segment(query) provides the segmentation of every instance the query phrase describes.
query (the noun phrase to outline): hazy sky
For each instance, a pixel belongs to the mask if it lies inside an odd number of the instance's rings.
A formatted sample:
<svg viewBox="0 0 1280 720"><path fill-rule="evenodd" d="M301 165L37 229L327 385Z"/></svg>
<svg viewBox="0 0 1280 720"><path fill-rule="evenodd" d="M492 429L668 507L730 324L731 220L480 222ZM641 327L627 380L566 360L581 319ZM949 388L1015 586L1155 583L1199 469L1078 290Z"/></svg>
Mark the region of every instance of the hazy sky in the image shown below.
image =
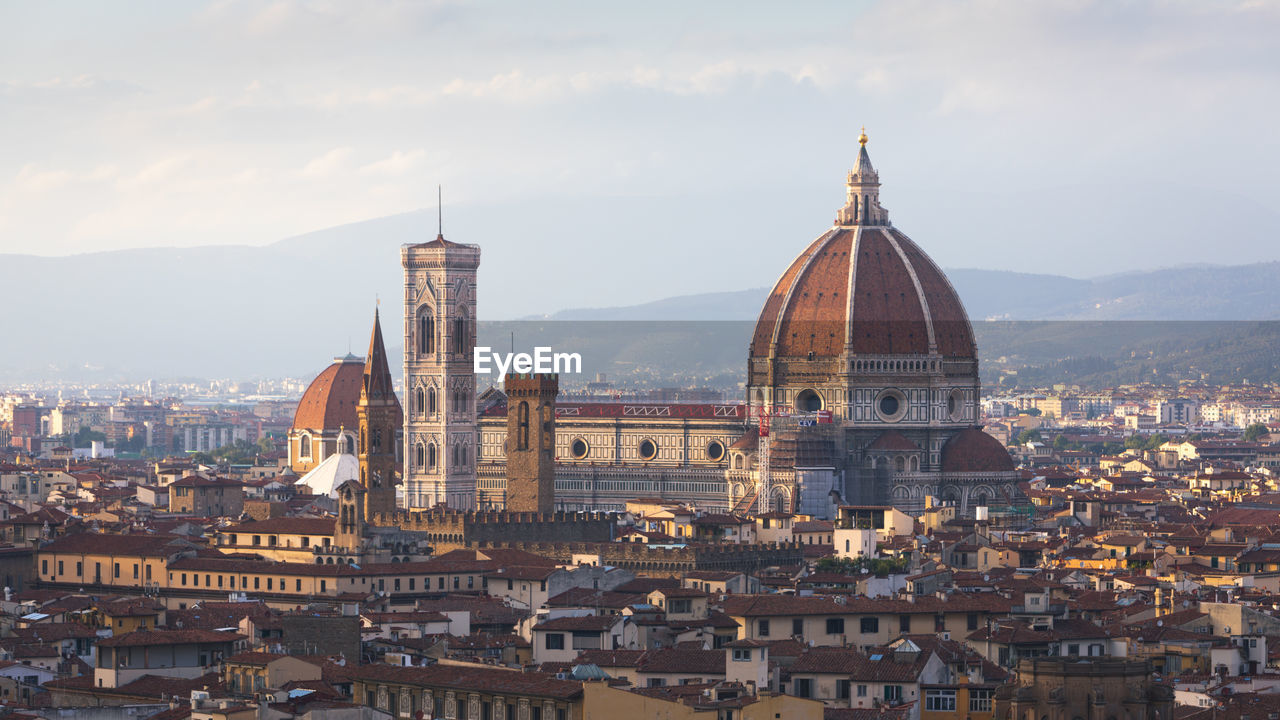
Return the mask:
<svg viewBox="0 0 1280 720"><path fill-rule="evenodd" d="M776 193L779 212L822 210L789 241L796 251L825 228L842 199L843 173L853 160L859 125L867 125L891 216L944 264L1090 275L1142 265L1280 259L1280 242L1262 242L1279 224L1280 5L1275 2L949 2L819 3L669 2L182 2L6 2L0 5L0 252L55 255L125 247L267 242L338 224L434 206L435 184L444 183L448 203L500 206L515 197L709 197L706 214L772 212L732 198ZM1129 254L1100 267L1087 240L1090 220L1158 230L1126 234ZM1238 239L1186 237L1171 247L1165 235L1193 220ZM986 234L976 224L1028 212ZM1227 214L1263 234L1243 238ZM1036 223L1058 227L1038 245ZM731 238L710 238L727 252L740 252ZM606 259L627 250L601 247Z"/></svg>

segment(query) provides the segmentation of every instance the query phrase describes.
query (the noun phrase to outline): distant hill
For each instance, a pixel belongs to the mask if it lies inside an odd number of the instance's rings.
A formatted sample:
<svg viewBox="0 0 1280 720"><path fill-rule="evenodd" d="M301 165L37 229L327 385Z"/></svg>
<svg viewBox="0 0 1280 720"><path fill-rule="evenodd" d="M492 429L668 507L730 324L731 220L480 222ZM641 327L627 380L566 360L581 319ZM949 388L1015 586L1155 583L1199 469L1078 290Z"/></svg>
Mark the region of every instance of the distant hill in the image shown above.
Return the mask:
<svg viewBox="0 0 1280 720"><path fill-rule="evenodd" d="M389 353L399 356L400 245L434 237L435 212L414 212L321 230L268 245L123 250L62 257L0 255L0 282L7 310L0 352L0 383L63 379L100 382L188 377L245 379L290 375L310 378L334 355L364 352L376 297L381 297ZM532 201L506 206L467 206L446 213L446 236L483 246L480 317L575 321L755 321L767 289L713 291L738 278L771 278L808 239L795 236L795 217L706 213L715 203L704 198L605 198L586 203ZM972 318L1026 320L1259 320L1280 318L1279 262L1227 267L1184 267L1089 279L970 269L948 271ZM746 345L726 330L702 370L710 371L726 359L740 373ZM729 233L754 251L730 256L690 240L714 233ZM671 358L695 363L704 335L681 336ZM668 286L710 289L700 293L636 303ZM627 346L638 352L663 355L661 347L610 342L607 351ZM600 233L607 232L611 254L601 254ZM586 299L614 298L593 310ZM566 257L575 257L575 270L564 270ZM543 315L548 308L579 307Z"/></svg>
<svg viewBox="0 0 1280 720"><path fill-rule="evenodd" d="M1239 266L1198 266L1154 270L1090 279L978 269L948 269L947 274L973 320L1073 320L1224 321L1280 319L1280 261ZM567 309L545 317L554 320L755 320L770 289L761 287L749 290L679 296L631 306Z"/></svg>

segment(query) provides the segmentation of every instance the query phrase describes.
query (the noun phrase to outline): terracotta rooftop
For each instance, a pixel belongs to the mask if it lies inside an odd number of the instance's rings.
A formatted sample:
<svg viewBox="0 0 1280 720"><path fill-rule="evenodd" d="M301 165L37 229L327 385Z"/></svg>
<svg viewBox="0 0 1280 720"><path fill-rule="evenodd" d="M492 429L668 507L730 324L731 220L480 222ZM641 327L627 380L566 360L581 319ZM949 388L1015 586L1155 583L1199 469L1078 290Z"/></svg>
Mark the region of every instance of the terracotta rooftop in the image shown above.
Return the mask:
<svg viewBox="0 0 1280 720"><path fill-rule="evenodd" d="M496 688L513 695L543 697L565 700L570 700L582 695L582 682L558 679L551 675L533 672L519 672L478 666L474 667L437 665L422 667L379 665L364 665L352 672L355 679L420 686L484 692L491 692Z"/></svg>

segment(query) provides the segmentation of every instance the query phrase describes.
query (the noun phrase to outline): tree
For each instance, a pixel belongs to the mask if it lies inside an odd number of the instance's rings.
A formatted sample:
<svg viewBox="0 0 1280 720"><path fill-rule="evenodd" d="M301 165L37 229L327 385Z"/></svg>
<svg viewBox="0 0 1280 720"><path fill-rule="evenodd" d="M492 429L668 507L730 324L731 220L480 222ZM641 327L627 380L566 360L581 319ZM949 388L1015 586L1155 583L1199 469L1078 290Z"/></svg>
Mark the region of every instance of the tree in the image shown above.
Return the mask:
<svg viewBox="0 0 1280 720"><path fill-rule="evenodd" d="M1157 450L1163 444L1168 441L1167 437L1159 433L1155 433L1149 437L1143 447L1145 450Z"/></svg>
<svg viewBox="0 0 1280 720"><path fill-rule="evenodd" d="M816 570L820 572L830 572L849 575L856 574L863 571L879 576L885 576L889 574L905 572L910 566L910 558L906 557L888 558L870 558L866 557L848 558L831 556L819 559L816 564Z"/></svg>
<svg viewBox="0 0 1280 720"><path fill-rule="evenodd" d="M1069 448L1071 444L1063 434L1058 434L1054 439L1053 446L1055 450L1065 450Z"/></svg>
<svg viewBox="0 0 1280 720"><path fill-rule="evenodd" d="M235 465L246 464L256 462L257 456L262 450L261 445L241 440L237 440L232 443L215 449L212 454L219 462Z"/></svg>
<svg viewBox="0 0 1280 720"><path fill-rule="evenodd" d="M93 441L106 442L106 437L105 433L98 431L94 431L86 426L81 426L72 439L73 447L78 448L90 448Z"/></svg>
<svg viewBox="0 0 1280 720"><path fill-rule="evenodd" d="M1023 445L1030 442L1039 442L1042 438L1040 431L1036 428L1030 428L1020 432L1016 439L1018 445Z"/></svg>
<svg viewBox="0 0 1280 720"><path fill-rule="evenodd" d="M1247 442L1256 442L1262 437L1269 434L1267 427L1259 422L1246 427L1243 433L1243 440Z"/></svg>
<svg viewBox="0 0 1280 720"><path fill-rule="evenodd" d="M199 451L191 454L189 457L195 464L210 466L217 464L214 458L210 453Z"/></svg>

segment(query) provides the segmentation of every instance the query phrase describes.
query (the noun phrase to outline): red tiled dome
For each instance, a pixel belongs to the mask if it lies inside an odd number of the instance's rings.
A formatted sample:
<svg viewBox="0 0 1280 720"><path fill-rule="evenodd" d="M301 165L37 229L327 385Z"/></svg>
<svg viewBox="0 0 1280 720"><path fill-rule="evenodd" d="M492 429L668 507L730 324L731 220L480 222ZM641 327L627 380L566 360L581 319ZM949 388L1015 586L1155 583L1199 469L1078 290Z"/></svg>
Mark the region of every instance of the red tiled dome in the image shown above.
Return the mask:
<svg viewBox="0 0 1280 720"><path fill-rule="evenodd" d="M1015 470L1014 462L1006 448L995 438L979 429L969 427L953 436L942 449L942 472L1007 472Z"/></svg>
<svg viewBox="0 0 1280 720"><path fill-rule="evenodd" d="M854 354L938 354L945 357L976 358L976 350L972 330L962 303L942 271L913 241L890 225L835 228L818 238L789 266L771 292L758 319L751 345L751 357L827 358L841 356L847 345Z"/></svg>
<svg viewBox="0 0 1280 720"><path fill-rule="evenodd" d="M300 400L293 424L295 430L307 429L315 431L332 430L345 427L354 431L358 428L357 407L361 391L364 363L362 359L349 355L344 358L337 359L313 380Z"/></svg>

